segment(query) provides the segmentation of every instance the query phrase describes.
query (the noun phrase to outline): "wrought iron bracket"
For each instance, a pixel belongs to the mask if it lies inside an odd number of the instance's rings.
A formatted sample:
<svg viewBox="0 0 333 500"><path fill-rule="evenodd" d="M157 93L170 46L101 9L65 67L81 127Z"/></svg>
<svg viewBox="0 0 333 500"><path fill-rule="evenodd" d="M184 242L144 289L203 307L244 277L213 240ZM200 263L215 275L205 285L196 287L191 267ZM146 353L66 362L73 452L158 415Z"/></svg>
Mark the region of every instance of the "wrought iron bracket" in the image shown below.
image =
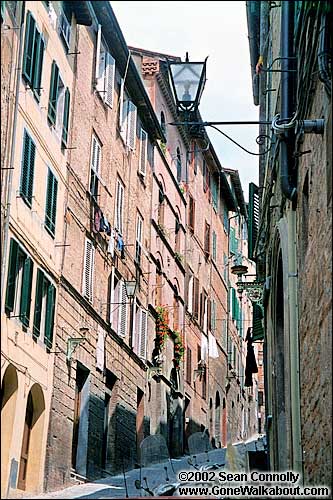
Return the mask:
<svg viewBox="0 0 333 500"><path fill-rule="evenodd" d="M264 282L258 281L250 282L246 282L238 281L236 284L239 293L245 291L252 304L256 304L261 307L262 311L264 310L263 305L264 286Z"/></svg>

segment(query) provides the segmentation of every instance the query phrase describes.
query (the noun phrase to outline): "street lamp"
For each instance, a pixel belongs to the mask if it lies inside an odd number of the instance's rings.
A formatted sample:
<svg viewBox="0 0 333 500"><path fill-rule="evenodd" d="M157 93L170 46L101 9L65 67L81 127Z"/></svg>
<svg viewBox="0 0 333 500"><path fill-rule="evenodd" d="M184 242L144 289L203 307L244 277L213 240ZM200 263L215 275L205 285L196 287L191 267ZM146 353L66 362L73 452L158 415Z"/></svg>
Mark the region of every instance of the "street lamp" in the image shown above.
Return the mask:
<svg viewBox="0 0 333 500"><path fill-rule="evenodd" d="M124 281L126 294L129 299L131 300L134 298L136 290L137 283L136 280L130 281L132 280L127 280L129 281Z"/></svg>
<svg viewBox="0 0 333 500"><path fill-rule="evenodd" d="M206 82L206 58L204 62L190 62L188 58L188 54L187 52L185 62L168 62L169 75L175 101L178 109L182 111L188 112L197 110L199 105L201 96Z"/></svg>
<svg viewBox="0 0 333 500"><path fill-rule="evenodd" d="M170 84L177 110L183 121L169 123L169 125L174 125L185 126L194 131L201 127L209 126L215 129L240 148L249 154L258 156L263 155L269 152L271 147L261 153L256 153L250 152L218 128L215 125L266 125L271 124L271 121L249 121L233 122L229 121L221 122L216 122L198 121L196 113L198 109L201 97L206 81L206 58L204 62L189 62L188 53L186 53L186 57L184 62L180 62L168 61L168 68ZM271 141L268 135L262 134L257 137L256 141L258 145L263 144L264 139Z"/></svg>

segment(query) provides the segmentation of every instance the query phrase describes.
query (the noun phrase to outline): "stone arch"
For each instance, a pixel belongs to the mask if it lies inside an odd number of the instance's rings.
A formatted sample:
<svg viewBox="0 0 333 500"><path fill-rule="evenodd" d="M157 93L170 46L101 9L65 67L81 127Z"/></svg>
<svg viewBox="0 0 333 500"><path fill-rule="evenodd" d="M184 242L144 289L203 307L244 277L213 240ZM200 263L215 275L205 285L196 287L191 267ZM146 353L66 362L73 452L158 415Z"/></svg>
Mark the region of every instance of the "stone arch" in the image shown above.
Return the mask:
<svg viewBox="0 0 333 500"><path fill-rule="evenodd" d="M216 391L215 402L215 435L216 445L217 447L221 447L221 404L220 395L218 391Z"/></svg>
<svg viewBox="0 0 333 500"><path fill-rule="evenodd" d="M42 463L41 458L43 454L43 441L45 418L45 401L43 391L39 384L35 383L31 388L28 395L26 408L24 430L22 442L21 454L18 478L18 488L31 492L36 492L40 489L42 482Z"/></svg>
<svg viewBox="0 0 333 500"><path fill-rule="evenodd" d="M1 487L1 497L4 498L7 492L8 477L10 468L10 455L16 409L18 389L18 380L17 371L13 364L9 364L6 369L2 380L1 393L1 431L2 429L1 450L2 478Z"/></svg>

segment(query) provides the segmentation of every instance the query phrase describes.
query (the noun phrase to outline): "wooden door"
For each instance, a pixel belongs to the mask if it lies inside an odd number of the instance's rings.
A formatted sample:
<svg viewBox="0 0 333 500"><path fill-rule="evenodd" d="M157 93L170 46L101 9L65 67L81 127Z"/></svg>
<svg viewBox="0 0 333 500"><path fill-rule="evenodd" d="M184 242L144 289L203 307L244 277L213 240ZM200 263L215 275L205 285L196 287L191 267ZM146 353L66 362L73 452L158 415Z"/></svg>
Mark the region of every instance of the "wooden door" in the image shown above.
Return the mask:
<svg viewBox="0 0 333 500"><path fill-rule="evenodd" d="M29 448L31 433L33 418L33 403L31 393L29 393L27 404L26 412L24 429L21 452L19 473L18 480L18 489L25 490L26 488L26 484L27 470L28 462Z"/></svg>
<svg viewBox="0 0 333 500"><path fill-rule="evenodd" d="M77 379L75 391L74 410L73 430L72 451L72 466L75 470L76 466L76 461L78 441L79 426L80 420L80 414L81 396L82 384L79 385Z"/></svg>

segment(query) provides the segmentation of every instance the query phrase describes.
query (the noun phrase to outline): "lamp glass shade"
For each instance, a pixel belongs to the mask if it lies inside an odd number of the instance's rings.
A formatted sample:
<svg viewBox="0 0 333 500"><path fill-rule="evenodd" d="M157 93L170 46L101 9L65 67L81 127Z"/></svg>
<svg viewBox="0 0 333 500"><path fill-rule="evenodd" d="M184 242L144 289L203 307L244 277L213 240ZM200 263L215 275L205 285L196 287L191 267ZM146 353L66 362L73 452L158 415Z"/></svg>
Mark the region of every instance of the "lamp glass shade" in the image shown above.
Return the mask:
<svg viewBox="0 0 333 500"><path fill-rule="evenodd" d="M170 75L172 85L175 97L176 103L179 107L187 109L190 108L194 109L198 107L205 82L206 65L206 61L202 62L183 62L169 63Z"/></svg>
<svg viewBox="0 0 333 500"><path fill-rule="evenodd" d="M128 298L133 298L135 294L136 286L136 281L125 281L125 285L126 293Z"/></svg>

